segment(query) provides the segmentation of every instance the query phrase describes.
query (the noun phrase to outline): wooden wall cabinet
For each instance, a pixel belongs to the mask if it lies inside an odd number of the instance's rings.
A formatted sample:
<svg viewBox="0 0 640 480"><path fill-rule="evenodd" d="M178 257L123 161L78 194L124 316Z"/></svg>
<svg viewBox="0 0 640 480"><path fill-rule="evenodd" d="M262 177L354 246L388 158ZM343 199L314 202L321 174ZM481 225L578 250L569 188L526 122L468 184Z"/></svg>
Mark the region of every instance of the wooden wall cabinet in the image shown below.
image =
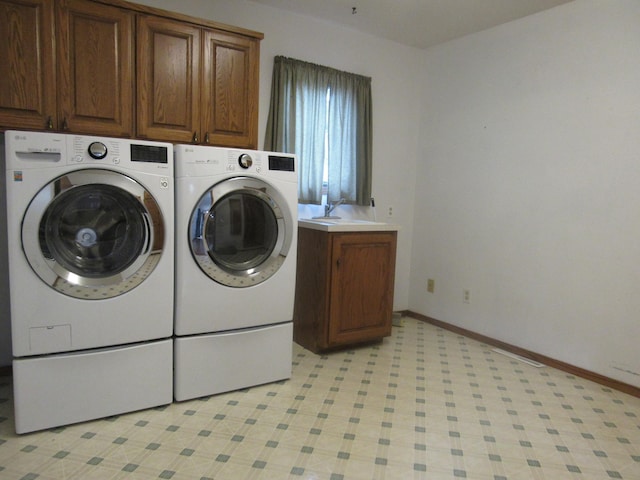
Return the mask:
<svg viewBox="0 0 640 480"><path fill-rule="evenodd" d="M0 0L0 95L0 129L47 130L120 137L135 137L178 143L196 143L245 148L257 148L259 69L259 50L262 34L120 0Z"/></svg>
<svg viewBox="0 0 640 480"><path fill-rule="evenodd" d="M138 91L138 136L179 143L209 144L236 147L257 148L259 40L242 35L205 28L170 19L153 16L139 16L138 21L138 67L137 71Z"/></svg>
<svg viewBox="0 0 640 480"><path fill-rule="evenodd" d="M203 92L207 107L203 117L203 129L211 144L258 149L259 64L259 40L227 32L217 31L206 31L204 39L204 59Z"/></svg>
<svg viewBox="0 0 640 480"><path fill-rule="evenodd" d="M0 56L0 128L64 131L113 136L133 136L133 103L134 85L133 80L134 14L126 10L85 0L0 0L0 36L3 46Z"/></svg>
<svg viewBox="0 0 640 480"><path fill-rule="evenodd" d="M134 137L134 115L133 104L135 83L133 75L134 63L134 34L135 16L134 12L85 0L64 0L57 3L57 43L59 129L79 133L119 137Z"/></svg>
<svg viewBox="0 0 640 480"><path fill-rule="evenodd" d="M160 17L141 15L137 21L137 82L138 86L137 113L138 134L143 138L150 138L181 143L199 142L198 136L200 129L200 77L201 29L192 25Z"/></svg>
<svg viewBox="0 0 640 480"><path fill-rule="evenodd" d="M308 349L317 352L379 340L391 334L397 235L396 231L370 232L326 232L299 227L296 291L294 311L294 341Z"/></svg>
<svg viewBox="0 0 640 480"><path fill-rule="evenodd" d="M54 19L53 2L49 0L0 0L0 42L3 46L0 50L0 126L39 130L44 129L57 123L56 96L56 83L54 63L55 53L55 44L52 40L54 28Z"/></svg>

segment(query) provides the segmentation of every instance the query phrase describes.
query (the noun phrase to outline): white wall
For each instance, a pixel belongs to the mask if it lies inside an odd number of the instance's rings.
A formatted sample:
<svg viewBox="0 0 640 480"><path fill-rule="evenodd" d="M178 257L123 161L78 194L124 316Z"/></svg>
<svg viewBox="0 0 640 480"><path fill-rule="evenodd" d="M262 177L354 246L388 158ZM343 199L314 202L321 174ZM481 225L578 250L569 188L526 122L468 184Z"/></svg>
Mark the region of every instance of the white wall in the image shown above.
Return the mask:
<svg viewBox="0 0 640 480"><path fill-rule="evenodd" d="M372 77L373 117L373 195L376 200L377 220L397 223L402 227L399 233L394 310L403 310L408 307L410 258L413 214L413 194L419 127L421 84L423 51L405 46L307 17L244 0L144 0L136 2L197 17L204 18L264 33L261 49L259 125L259 144L262 149L268 113L274 55L283 55ZM372 212L356 209L354 216L372 216ZM349 216L348 207L339 207L341 215ZM389 206L393 206L393 218L386 218ZM321 213L320 209L315 212L305 208L305 215Z"/></svg>
<svg viewBox="0 0 640 480"><path fill-rule="evenodd" d="M425 160L418 163L410 296L409 309L640 387L640 357L637 353L640 336L640 170L640 3L636 0L578 0L563 6L427 50L422 145ZM435 278L435 293L426 294L427 278ZM471 303L463 304L463 288L471 290Z"/></svg>

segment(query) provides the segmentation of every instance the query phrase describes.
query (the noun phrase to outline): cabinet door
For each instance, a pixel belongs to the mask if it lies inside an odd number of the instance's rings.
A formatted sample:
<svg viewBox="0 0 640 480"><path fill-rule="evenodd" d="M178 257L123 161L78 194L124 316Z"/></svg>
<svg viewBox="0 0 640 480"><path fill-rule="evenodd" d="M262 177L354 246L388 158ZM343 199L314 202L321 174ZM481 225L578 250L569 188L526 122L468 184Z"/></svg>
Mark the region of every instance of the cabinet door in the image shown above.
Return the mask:
<svg viewBox="0 0 640 480"><path fill-rule="evenodd" d="M203 71L203 128L205 132L205 142L216 145L257 149L258 97L258 84L259 44L258 40L228 33L213 31L205 31Z"/></svg>
<svg viewBox="0 0 640 480"><path fill-rule="evenodd" d="M58 13L58 82L60 113L60 129L80 133L86 133L110 136L133 136L133 104L134 84L133 80L134 14L123 9L83 0L66 0L61 3Z"/></svg>
<svg viewBox="0 0 640 480"><path fill-rule="evenodd" d="M2 45L0 52L0 129L11 128L38 130L55 127L57 122L56 113L56 84L53 60L54 56L53 27L54 23L53 0L0 0L0 41Z"/></svg>
<svg viewBox="0 0 640 480"><path fill-rule="evenodd" d="M334 234L332 244L332 268L330 290L330 320L328 330L329 345L349 344L378 339L390 335L391 331L395 269L395 233Z"/></svg>
<svg viewBox="0 0 640 480"><path fill-rule="evenodd" d="M137 47L137 81L138 89L137 112L137 136L179 143L200 142L201 135L200 126L200 72L201 30L189 24L153 16L140 16L138 20Z"/></svg>

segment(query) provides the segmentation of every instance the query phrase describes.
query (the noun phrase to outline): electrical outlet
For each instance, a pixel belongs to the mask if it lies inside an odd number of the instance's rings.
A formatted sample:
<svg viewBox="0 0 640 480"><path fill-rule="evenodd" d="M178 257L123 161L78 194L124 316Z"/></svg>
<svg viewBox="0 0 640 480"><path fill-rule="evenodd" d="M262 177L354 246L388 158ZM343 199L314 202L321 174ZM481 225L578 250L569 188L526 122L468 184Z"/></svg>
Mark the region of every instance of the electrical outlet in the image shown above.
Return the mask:
<svg viewBox="0 0 640 480"><path fill-rule="evenodd" d="M466 289L465 289L463 291L463 303L470 304L470 290Z"/></svg>
<svg viewBox="0 0 640 480"><path fill-rule="evenodd" d="M388 217L393 217L393 208L394 207L390 206L388 208Z"/></svg>
<svg viewBox="0 0 640 480"><path fill-rule="evenodd" d="M428 279L427 284L427 292L432 293L434 293L435 287L435 280L433 279Z"/></svg>

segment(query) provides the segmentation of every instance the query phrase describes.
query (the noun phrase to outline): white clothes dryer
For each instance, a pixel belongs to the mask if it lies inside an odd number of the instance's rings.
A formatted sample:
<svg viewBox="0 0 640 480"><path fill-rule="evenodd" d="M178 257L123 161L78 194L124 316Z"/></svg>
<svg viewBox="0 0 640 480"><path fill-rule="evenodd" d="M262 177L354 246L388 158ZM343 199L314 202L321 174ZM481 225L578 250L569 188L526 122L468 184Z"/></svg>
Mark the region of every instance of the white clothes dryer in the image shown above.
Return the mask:
<svg viewBox="0 0 640 480"><path fill-rule="evenodd" d="M174 211L173 148L171 144L123 139L36 132L6 131L5 138L8 249L16 431L22 433L170 403L172 399L172 354L174 247L173 220Z"/></svg>
<svg viewBox="0 0 640 480"><path fill-rule="evenodd" d="M295 291L297 240L297 168L295 155L280 153L187 145L175 145L176 165L176 280L174 358L174 395L177 400L185 400L289 378L291 373L293 307Z"/></svg>

